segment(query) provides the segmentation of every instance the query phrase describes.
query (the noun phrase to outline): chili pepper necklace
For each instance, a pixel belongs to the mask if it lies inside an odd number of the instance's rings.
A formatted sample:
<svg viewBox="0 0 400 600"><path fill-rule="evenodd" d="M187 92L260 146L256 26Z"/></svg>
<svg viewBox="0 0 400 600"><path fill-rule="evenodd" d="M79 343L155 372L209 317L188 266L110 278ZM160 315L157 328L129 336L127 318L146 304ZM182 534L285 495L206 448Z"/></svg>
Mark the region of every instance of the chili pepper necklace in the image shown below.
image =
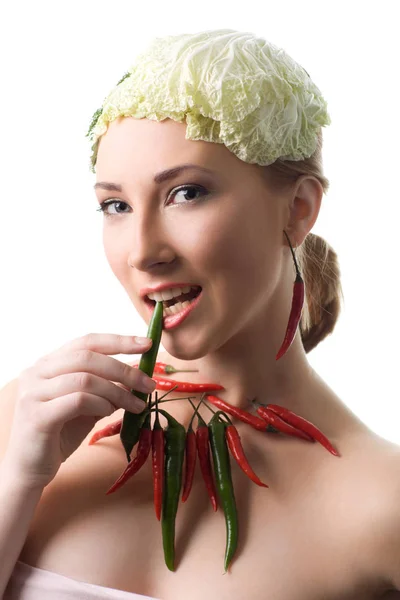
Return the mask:
<svg viewBox="0 0 400 600"><path fill-rule="evenodd" d="M162 536L165 564L171 571L175 570L175 525L179 504L179 497L182 491L181 503L187 502L192 487L197 454L203 479L214 511L220 506L223 510L226 524L226 545L224 562L225 572L229 569L238 544L239 526L229 458L231 454L245 475L258 486L268 488L253 471L245 455L238 432L228 415L247 424L261 433L273 433L294 436L311 443L317 441L334 456L341 456L337 450L320 430L306 419L281 406L274 404L263 405L252 400L251 407L257 406L256 415L230 404L214 394L217 390L224 390L223 386L211 383L200 383L178 382L152 373L169 374L180 371L172 366L156 361L161 338L163 317L163 302L157 302L148 328L148 335L153 341L150 350L142 355L138 368L157 381L156 389L166 391L165 397L172 391L203 394L196 408L188 397L194 411L187 430L165 410L159 408L159 404L165 400L153 401L150 395L132 390L130 391L148 403L143 412L138 414L125 411L124 417L96 432L88 443L92 445L102 438L119 435L128 460L127 467L106 493L108 495L115 492L140 470L151 453L154 496L154 506L156 518L161 521ZM286 352L293 339L295 331L288 326L284 342L278 354L277 359ZM299 322L300 294L292 305L290 323ZM199 415L198 410L202 402L215 414L208 423ZM167 426L164 430L159 420L159 413L167 420ZM137 444L136 457L131 461L130 454ZM198 426L194 433L192 423L197 415ZM154 425L151 429L151 415L154 411L155 415ZM209 403L218 408L217 413L210 407Z"/></svg>

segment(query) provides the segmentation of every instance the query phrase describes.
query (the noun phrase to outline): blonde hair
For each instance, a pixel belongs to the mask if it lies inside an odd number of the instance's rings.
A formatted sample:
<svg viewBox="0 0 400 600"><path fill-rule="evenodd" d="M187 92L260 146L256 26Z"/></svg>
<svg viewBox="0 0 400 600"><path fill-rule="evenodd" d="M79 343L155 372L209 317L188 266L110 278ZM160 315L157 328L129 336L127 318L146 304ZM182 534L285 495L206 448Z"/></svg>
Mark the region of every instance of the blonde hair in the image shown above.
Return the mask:
<svg viewBox="0 0 400 600"><path fill-rule="evenodd" d="M307 354L333 331L341 309L340 298L344 299L340 278L340 271L337 254L329 244L321 237L310 232L303 242L296 250L296 257L305 285L305 299L301 319L299 324L303 346ZM321 184L325 194L329 187L329 181L323 173L322 154L322 129L318 131L317 148L309 158L298 161L287 161L279 159L270 165L262 168L268 171L268 180L278 187L285 187L293 185L300 176L305 175L314 176Z"/></svg>

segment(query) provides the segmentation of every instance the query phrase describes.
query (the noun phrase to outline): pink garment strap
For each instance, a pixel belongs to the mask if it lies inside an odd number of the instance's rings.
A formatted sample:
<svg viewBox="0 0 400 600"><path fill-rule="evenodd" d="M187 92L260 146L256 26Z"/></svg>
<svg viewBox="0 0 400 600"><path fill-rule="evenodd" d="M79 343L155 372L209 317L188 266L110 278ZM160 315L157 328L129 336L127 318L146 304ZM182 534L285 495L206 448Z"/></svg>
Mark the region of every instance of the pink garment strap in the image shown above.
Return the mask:
<svg viewBox="0 0 400 600"><path fill-rule="evenodd" d="M79 581L50 571L28 565L18 560L3 596L3 600L158 600L151 597Z"/></svg>

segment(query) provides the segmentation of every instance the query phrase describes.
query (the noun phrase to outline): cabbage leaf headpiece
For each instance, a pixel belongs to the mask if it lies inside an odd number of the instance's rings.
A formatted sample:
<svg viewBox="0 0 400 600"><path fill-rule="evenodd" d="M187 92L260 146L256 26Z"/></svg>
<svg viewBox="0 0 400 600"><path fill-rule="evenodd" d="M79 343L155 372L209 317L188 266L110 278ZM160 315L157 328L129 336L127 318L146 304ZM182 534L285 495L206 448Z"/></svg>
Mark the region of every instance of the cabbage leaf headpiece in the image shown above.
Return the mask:
<svg viewBox="0 0 400 600"><path fill-rule="evenodd" d="M267 166L279 158L295 161L310 157L316 149L318 130L331 123L326 102L306 71L281 49L254 34L227 29L155 38L146 51L137 56L136 61L105 99L101 108L95 112L86 136L92 141L90 165L91 171L95 173L99 139L107 130L109 123L120 116L161 121L168 118L179 122L186 121L186 139L206 141L223 144L242 161Z"/></svg>

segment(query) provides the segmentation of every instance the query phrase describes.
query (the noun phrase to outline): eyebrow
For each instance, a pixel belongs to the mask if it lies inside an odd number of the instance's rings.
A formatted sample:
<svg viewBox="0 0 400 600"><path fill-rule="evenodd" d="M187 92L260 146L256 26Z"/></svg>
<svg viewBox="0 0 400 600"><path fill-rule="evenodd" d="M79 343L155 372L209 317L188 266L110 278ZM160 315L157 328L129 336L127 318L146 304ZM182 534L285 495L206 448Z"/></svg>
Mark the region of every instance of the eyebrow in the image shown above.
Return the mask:
<svg viewBox="0 0 400 600"><path fill-rule="evenodd" d="M156 184L160 184L166 181L175 177L184 171L191 169L195 169L209 174L215 174L212 170L198 165L187 163L160 172L154 176L154 181ZM98 182L94 185L94 189L100 188L108 191L112 191L123 192L122 186L114 183L106 182Z"/></svg>

